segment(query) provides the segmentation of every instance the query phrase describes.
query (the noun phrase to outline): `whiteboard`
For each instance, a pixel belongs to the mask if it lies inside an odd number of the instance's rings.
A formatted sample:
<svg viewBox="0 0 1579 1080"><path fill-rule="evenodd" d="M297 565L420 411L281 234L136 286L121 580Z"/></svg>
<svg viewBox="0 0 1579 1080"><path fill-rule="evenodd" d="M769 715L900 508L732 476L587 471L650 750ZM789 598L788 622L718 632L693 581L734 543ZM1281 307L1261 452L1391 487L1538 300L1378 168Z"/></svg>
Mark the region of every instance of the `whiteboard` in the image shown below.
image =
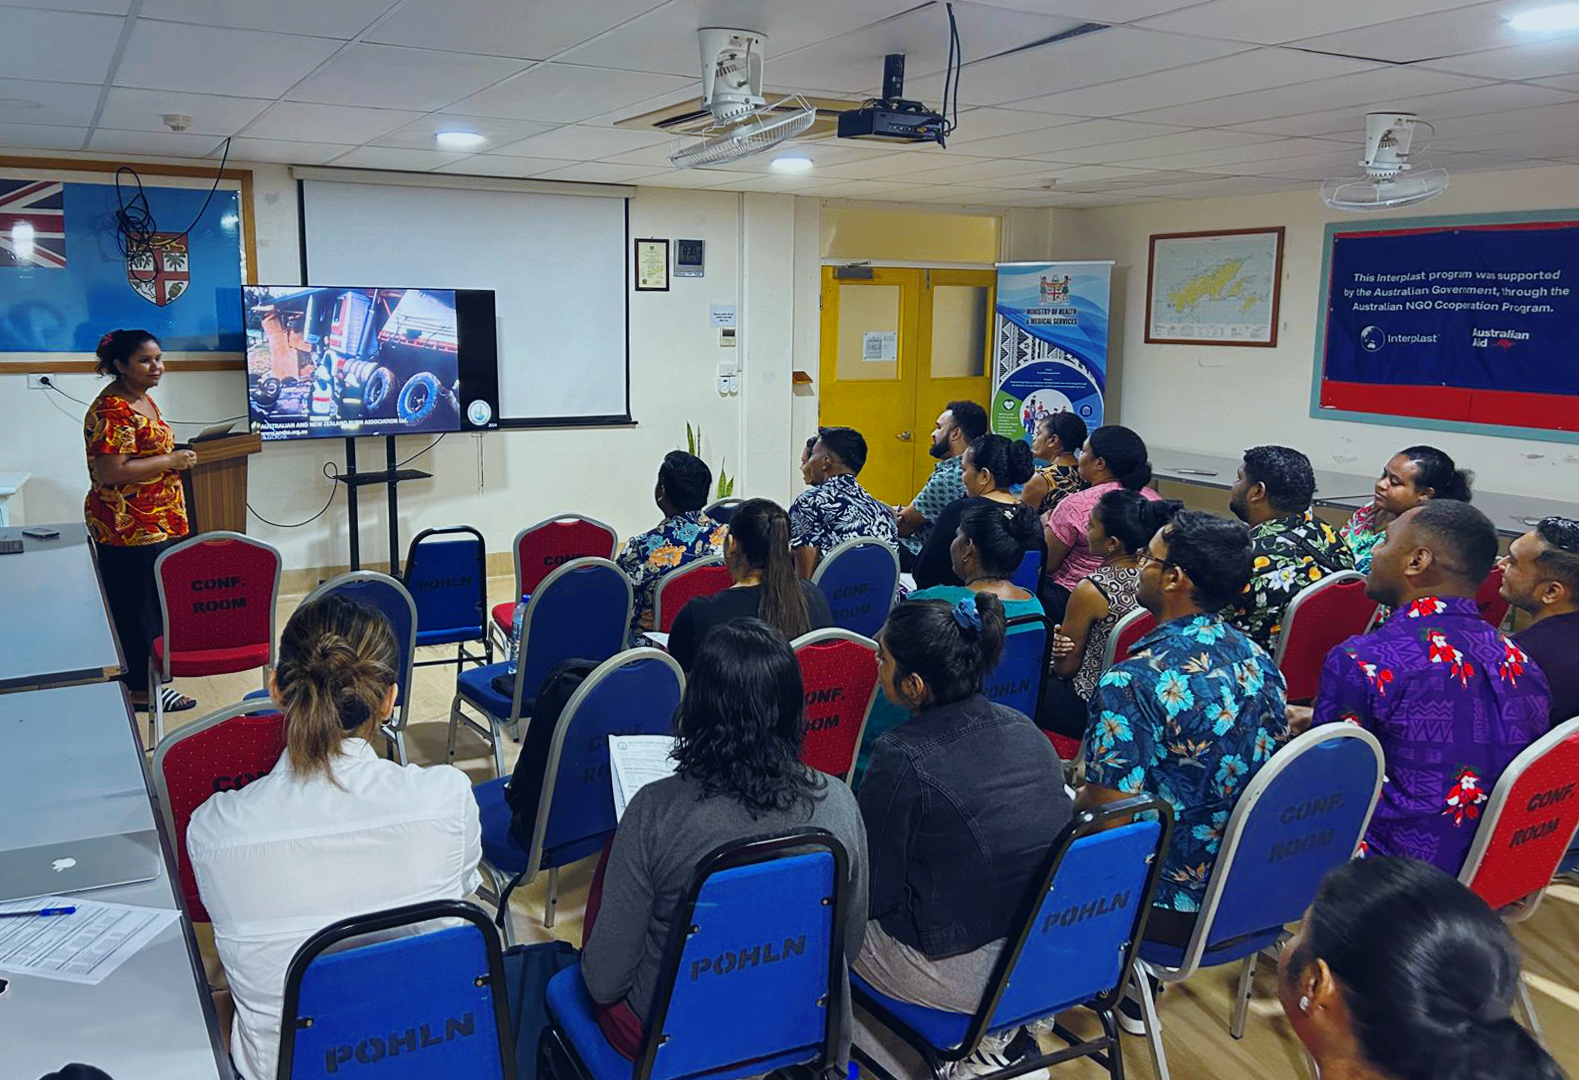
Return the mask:
<svg viewBox="0 0 1579 1080"><path fill-rule="evenodd" d="M562 423L626 423L630 421L626 264L628 199L617 198L302 180L303 245L307 284L440 288L491 289L496 293L501 427Z"/></svg>

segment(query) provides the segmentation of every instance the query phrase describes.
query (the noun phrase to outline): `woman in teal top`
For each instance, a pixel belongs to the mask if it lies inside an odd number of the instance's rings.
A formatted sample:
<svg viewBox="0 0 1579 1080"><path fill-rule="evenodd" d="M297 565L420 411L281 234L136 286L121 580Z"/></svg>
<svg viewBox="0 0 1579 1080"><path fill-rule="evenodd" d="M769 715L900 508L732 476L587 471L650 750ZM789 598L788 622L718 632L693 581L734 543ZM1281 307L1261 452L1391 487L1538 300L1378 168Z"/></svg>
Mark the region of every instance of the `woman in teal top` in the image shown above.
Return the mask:
<svg viewBox="0 0 1579 1080"><path fill-rule="evenodd" d="M1030 548L1041 542L1040 525L1034 509L1022 503L976 505L965 511L949 550L952 568L965 585L938 585L908 593L905 601L939 599L955 603L986 591L1003 601L1005 617L1010 621L1022 615L1042 615L1045 611L1035 594L1013 584L1010 578ZM862 740L854 782L857 786L865 773L872 745L882 734L909 719L911 715L879 694L874 702ZM1008 627L1011 634L1031 629L1034 623Z"/></svg>

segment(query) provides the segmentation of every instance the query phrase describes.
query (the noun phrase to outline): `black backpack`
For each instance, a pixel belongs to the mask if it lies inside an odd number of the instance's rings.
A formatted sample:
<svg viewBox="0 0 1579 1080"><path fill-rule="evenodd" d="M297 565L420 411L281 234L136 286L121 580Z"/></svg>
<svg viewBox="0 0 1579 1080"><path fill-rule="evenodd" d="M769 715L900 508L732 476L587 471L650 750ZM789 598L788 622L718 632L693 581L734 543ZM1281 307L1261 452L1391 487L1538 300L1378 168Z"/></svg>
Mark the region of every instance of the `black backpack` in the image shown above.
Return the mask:
<svg viewBox="0 0 1579 1080"><path fill-rule="evenodd" d="M565 707L577 689L599 665L599 661L576 657L562 661L550 669L536 695L530 718L526 721L521 751L506 789L506 799L512 813L511 834L523 849L530 849L553 736Z"/></svg>

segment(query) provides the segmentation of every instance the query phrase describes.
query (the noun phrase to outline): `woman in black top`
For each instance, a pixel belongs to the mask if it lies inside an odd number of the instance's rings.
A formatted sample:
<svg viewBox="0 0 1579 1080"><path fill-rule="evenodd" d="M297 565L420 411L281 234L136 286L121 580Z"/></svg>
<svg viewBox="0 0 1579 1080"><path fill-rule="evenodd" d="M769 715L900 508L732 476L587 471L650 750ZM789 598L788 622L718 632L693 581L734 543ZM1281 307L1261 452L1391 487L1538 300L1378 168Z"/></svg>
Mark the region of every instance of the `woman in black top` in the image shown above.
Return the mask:
<svg viewBox="0 0 1579 1080"><path fill-rule="evenodd" d="M988 505L1014 506L1020 500L1010 489L1026 482L1034 474L1034 461L1027 443L990 433L975 439L963 454L961 478L968 496L948 504L939 514L912 570L917 588L924 589L939 585L963 585L952 566L950 548L964 512L975 506Z"/></svg>
<svg viewBox="0 0 1579 1080"><path fill-rule="evenodd" d="M714 627L742 618L758 618L779 630L789 641L811 630L833 626L827 601L818 585L798 578L790 552L787 511L768 499L751 499L739 506L730 521L722 555L734 581L734 586L710 597L695 597L681 609L671 629L667 650L688 673L702 641Z"/></svg>

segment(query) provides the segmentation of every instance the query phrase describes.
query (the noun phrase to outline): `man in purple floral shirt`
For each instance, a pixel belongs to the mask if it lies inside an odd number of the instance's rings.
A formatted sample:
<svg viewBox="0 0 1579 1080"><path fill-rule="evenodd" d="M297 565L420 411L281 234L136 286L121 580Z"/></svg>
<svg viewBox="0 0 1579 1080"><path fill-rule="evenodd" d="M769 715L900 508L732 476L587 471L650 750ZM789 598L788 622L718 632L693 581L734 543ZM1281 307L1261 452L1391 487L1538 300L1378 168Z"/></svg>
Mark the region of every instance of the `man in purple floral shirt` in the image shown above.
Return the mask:
<svg viewBox="0 0 1579 1080"><path fill-rule="evenodd" d="M1481 619L1473 596L1497 557L1497 537L1490 520L1468 503L1434 499L1395 518L1374 550L1366 594L1394 611L1374 633L1349 638L1326 656L1313 713L1313 723L1352 721L1372 731L1384 748L1387 776L1362 849L1364 854L1414 856L1456 876L1469 850L1483 805L1503 770L1519 752L1547 729L1550 693L1543 673L1516 644Z"/></svg>

